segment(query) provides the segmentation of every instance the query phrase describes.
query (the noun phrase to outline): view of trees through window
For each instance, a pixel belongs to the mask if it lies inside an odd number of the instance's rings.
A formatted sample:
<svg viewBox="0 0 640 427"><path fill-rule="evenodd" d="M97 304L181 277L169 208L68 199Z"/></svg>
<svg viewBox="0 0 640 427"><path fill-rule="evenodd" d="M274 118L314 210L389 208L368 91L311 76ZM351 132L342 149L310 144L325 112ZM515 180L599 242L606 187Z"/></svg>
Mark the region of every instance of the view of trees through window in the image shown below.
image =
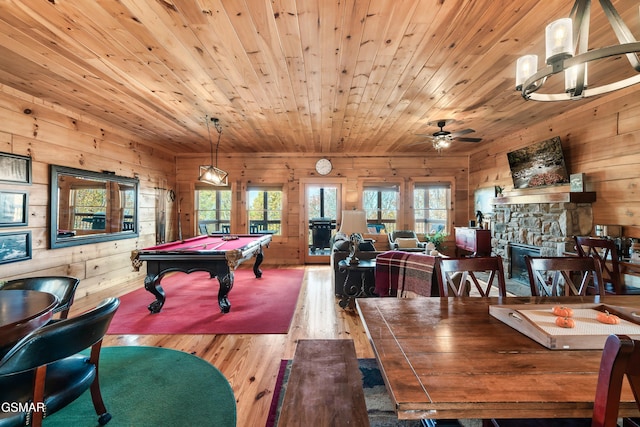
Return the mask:
<svg viewBox="0 0 640 427"><path fill-rule="evenodd" d="M387 233L395 231L398 217L399 199L399 190L395 187L380 188L378 187L366 187L363 193L363 207L366 213L367 221L368 224L377 224L384 225L384 228Z"/></svg>
<svg viewBox="0 0 640 427"><path fill-rule="evenodd" d="M199 232L204 232L208 233L215 232L230 232L231 209L232 195L231 190L227 189L200 189L196 191L196 210L197 222L200 228Z"/></svg>
<svg viewBox="0 0 640 427"><path fill-rule="evenodd" d="M448 209L450 198L450 185L443 184L433 185L419 185L415 187L414 192L415 231L419 233L429 233L441 231L447 233L448 215Z"/></svg>
<svg viewBox="0 0 640 427"><path fill-rule="evenodd" d="M249 189L248 194L247 202L249 225L249 233L255 233L266 230L270 230L273 234L280 235L281 233L282 217L283 191L274 189Z"/></svg>
<svg viewBox="0 0 640 427"><path fill-rule="evenodd" d="M73 230L104 230L108 221L113 221L110 230L133 230L133 225L132 220L134 216L135 204L135 198L134 191L126 186L120 187L119 195L121 199L112 201L112 203L119 203L119 207L115 206L107 207L108 191L104 185L97 187L89 187L85 186L78 188L72 188L69 192L69 203L73 210ZM112 218L108 218L107 209L119 209L121 217Z"/></svg>
<svg viewBox="0 0 640 427"><path fill-rule="evenodd" d="M94 214L106 214L106 208L107 194L105 186L97 188L84 188L72 189L70 192L71 204L74 208L74 229L89 229L93 228L93 220ZM105 228L103 223L101 228Z"/></svg>
<svg viewBox="0 0 640 427"><path fill-rule="evenodd" d="M333 187L326 188L324 187L309 187L307 190L307 210L309 219L316 218L330 218L333 220L337 220L338 216L337 195L337 188Z"/></svg>

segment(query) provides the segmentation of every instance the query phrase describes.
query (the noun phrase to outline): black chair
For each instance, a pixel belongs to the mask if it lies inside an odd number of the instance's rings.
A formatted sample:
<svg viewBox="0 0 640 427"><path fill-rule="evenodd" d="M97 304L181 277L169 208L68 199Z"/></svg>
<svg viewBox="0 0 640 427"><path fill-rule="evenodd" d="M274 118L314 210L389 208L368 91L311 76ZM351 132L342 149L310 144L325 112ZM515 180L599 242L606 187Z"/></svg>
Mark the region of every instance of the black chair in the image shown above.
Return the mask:
<svg viewBox="0 0 640 427"><path fill-rule="evenodd" d="M33 412L11 411L0 411L0 427L29 425L40 426L44 416L54 413L78 398L85 390L90 389L94 407L99 417L98 421L102 426L112 419L105 406L100 391L98 375L99 356L103 338L119 305L119 298L108 298L95 308L81 315L51 323L26 336L8 351L0 361L0 401L25 405L21 409L34 409ZM91 347L90 357L77 353Z"/></svg>
<svg viewBox="0 0 640 427"><path fill-rule="evenodd" d="M578 419L510 419L490 420L488 425L498 427L576 427L580 426L591 427L613 427L617 426L619 404L623 382L626 375L640 410L640 385L640 341L631 339L626 336L611 335L607 338L602 355L594 402L594 408L592 418ZM624 419L624 426L629 425L630 419Z"/></svg>
<svg viewBox="0 0 640 427"><path fill-rule="evenodd" d="M202 224L199 224L199 231L200 235L207 235L208 233L207 226L208 225L200 223Z"/></svg>
<svg viewBox="0 0 640 427"><path fill-rule="evenodd" d="M532 296L583 296L589 294L605 296L604 283L599 263L593 257L533 257L525 255L525 262L527 266Z"/></svg>
<svg viewBox="0 0 640 427"><path fill-rule="evenodd" d="M58 297L59 302L57 307L54 310L54 314L59 313L61 319L66 319L74 299L75 293L80 282L78 278L63 276L44 276L40 277L32 277L10 280L0 284L0 290L32 290L50 293Z"/></svg>

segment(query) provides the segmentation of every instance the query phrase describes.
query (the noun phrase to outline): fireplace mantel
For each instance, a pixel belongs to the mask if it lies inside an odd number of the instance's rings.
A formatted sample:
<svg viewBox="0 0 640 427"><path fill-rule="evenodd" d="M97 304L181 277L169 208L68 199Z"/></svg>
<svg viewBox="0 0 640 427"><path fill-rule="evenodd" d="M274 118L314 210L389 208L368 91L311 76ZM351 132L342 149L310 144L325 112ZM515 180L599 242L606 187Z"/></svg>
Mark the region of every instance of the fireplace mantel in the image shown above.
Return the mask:
<svg viewBox="0 0 640 427"><path fill-rule="evenodd" d="M592 203L596 201L596 192L566 192L535 193L531 194L520 194L508 195L492 199L492 204L496 205L517 204L553 203Z"/></svg>

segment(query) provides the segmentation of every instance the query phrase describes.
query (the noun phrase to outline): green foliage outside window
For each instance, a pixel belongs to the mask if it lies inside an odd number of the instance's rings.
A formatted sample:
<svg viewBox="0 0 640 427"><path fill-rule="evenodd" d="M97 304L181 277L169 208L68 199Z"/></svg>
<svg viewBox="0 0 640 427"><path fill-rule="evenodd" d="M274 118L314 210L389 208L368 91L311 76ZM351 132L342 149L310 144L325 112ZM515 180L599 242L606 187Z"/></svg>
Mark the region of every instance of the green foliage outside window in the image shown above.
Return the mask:
<svg viewBox="0 0 640 427"><path fill-rule="evenodd" d="M386 232L390 232L395 231L398 217L399 197L399 192L394 188L387 189L372 188L363 190L363 207L366 213L367 222L375 224L384 224Z"/></svg>
<svg viewBox="0 0 640 427"><path fill-rule="evenodd" d="M217 189L202 189L196 191L196 198L197 208L196 212L197 220L197 224L205 226L208 232L217 231L222 231L223 226L230 227L231 216L232 196L231 190L225 189L221 190Z"/></svg>
<svg viewBox="0 0 640 427"><path fill-rule="evenodd" d="M250 230L253 226L258 227L258 230L270 230L277 234L281 234L283 195L282 191L278 190L248 190L248 215Z"/></svg>
<svg viewBox="0 0 640 427"><path fill-rule="evenodd" d="M450 187L447 185L426 185L424 186L417 186L414 191L415 231L419 233L431 234L439 232L447 233L448 215L448 206L450 198Z"/></svg>

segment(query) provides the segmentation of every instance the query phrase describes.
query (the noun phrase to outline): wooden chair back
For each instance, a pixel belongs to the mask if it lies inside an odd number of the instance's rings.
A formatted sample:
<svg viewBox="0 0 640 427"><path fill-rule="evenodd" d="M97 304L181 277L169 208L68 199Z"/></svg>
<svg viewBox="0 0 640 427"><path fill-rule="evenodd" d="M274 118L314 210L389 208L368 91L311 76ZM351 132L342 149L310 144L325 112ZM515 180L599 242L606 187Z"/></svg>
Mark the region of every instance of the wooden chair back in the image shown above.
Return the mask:
<svg viewBox="0 0 640 427"><path fill-rule="evenodd" d="M500 256L494 257L439 258L436 261L436 270L438 278L439 291L441 297L455 296L469 296L470 290L470 286L475 286L481 297L489 297L491 288L496 280L500 298L507 296L503 262ZM488 275L486 282L479 280L476 273L487 273Z"/></svg>
<svg viewBox="0 0 640 427"><path fill-rule="evenodd" d="M640 341L632 339L624 335L610 335L605 343L601 360L600 369L594 402L594 410L592 420L592 427L613 427L617 425L619 405L623 381L626 376L635 397L639 410L640 408Z"/></svg>
<svg viewBox="0 0 640 427"><path fill-rule="evenodd" d="M537 257L525 256L525 261L527 266L532 296L571 296L592 294L605 295L603 278L599 263L592 257Z"/></svg>
<svg viewBox="0 0 640 427"><path fill-rule="evenodd" d="M576 250L579 256L583 257L588 256L592 256L600 265L605 286L606 292L616 294L626 294L626 288L621 278L617 248L613 240L602 238L597 238L586 236L573 236L576 243Z"/></svg>

